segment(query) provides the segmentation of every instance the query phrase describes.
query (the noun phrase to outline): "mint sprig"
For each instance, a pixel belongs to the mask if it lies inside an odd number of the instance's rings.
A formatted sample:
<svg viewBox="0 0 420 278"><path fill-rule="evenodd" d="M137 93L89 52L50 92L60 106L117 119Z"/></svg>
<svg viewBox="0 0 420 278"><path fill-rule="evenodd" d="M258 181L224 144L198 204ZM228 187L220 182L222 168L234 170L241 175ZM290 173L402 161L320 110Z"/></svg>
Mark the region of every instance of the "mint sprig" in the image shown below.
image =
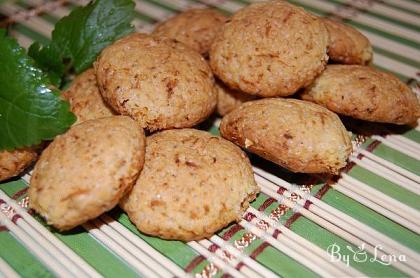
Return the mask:
<svg viewBox="0 0 420 278"><path fill-rule="evenodd" d="M134 16L134 2L131 0L96 0L83 7L76 8L67 16L58 21L55 26L50 44L42 46L38 43L33 44L30 48L29 55L34 58L39 66L47 72L53 82L58 84L66 70L74 68L76 73L80 73L92 66L92 64L101 51L117 39L131 33L134 29L131 23Z"/></svg>
<svg viewBox="0 0 420 278"><path fill-rule="evenodd" d="M0 128L1 132L0 141L0 150L5 149L10 150L16 148L38 144L43 140L48 140L65 131L75 122L76 118L69 110L69 104L60 99L58 91L52 87L48 77L26 53L24 49L20 47L16 40L6 35L6 30L0 28Z"/></svg>

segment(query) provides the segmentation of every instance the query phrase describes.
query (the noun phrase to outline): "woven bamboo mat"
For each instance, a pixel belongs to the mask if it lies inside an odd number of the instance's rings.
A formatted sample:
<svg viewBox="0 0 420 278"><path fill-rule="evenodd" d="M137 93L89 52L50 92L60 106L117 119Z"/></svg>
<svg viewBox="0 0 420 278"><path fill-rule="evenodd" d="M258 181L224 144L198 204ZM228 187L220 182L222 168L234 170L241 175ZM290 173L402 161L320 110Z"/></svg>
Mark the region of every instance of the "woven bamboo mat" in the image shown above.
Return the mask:
<svg viewBox="0 0 420 278"><path fill-rule="evenodd" d="M119 209L108 212L99 218L69 232L60 233L50 228L36 215L26 210L28 201L26 193L30 173L0 185L0 276L11 277L84 277L88 276L123 277L189 277L308 277L325 276L329 277L362 276L393 277L420 276L420 129L354 122L348 122L355 134L354 139L355 150L348 166L338 179L322 176L297 175L252 156L256 180L263 190L238 224L232 224L209 239L186 243L162 240L139 233ZM357 28L369 38L375 48L374 65L383 70L392 72L419 93L420 65L420 2L415 0L292 0L291 2L321 16L334 16ZM47 42L56 21L86 1L44 1L40 0L0 1L0 26L9 28L22 46L27 47L35 40ZM248 0L137 0L135 25L138 31L149 32L157 22L190 7L210 6L229 14L254 1ZM216 134L219 120L215 119L210 131Z"/></svg>

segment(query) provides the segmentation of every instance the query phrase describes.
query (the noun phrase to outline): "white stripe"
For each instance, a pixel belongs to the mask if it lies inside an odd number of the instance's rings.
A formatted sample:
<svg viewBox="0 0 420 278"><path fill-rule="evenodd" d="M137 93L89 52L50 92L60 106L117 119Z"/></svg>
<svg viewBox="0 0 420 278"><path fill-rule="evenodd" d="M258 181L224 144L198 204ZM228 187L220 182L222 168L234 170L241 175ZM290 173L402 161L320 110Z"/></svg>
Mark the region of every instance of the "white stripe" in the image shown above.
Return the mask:
<svg viewBox="0 0 420 278"><path fill-rule="evenodd" d="M387 6L375 1L371 2L363 2L351 0L338 0L342 3L345 3L363 9L367 11L376 13L390 18L391 20L394 19L411 24L415 25L419 25L419 18L413 15Z"/></svg>
<svg viewBox="0 0 420 278"><path fill-rule="evenodd" d="M10 266L0 257L0 277L9 278L17 278L21 276Z"/></svg>
<svg viewBox="0 0 420 278"><path fill-rule="evenodd" d="M420 267L415 262L420 260L420 255L414 251L365 224L353 218L333 207L316 198L297 189L291 190L303 198L307 197L314 204L308 209L304 208L304 199L298 200L297 203L286 199L277 193L278 186L290 187L291 185L285 181L260 169L253 168L266 178L263 178L257 175L255 177L257 181L262 187L262 192L278 200L282 203L298 212L338 235L360 246L358 243L360 243L359 238L366 246L366 250L371 253L375 253L374 247L380 245L384 248L381 250L375 250L391 254L403 254L412 259L407 259L407 262L394 262L393 266L413 276L416 271L420 271ZM287 197L292 193L290 191L286 191L282 194ZM319 218L322 218L330 223L327 223ZM333 224L335 228L330 225Z"/></svg>
<svg viewBox="0 0 420 278"><path fill-rule="evenodd" d="M325 269L315 262L315 263L311 260L295 251L293 248L289 247L288 242L283 242L279 240L274 239L271 235L264 231L258 228L245 220L242 219L239 223L242 226L260 238L266 241L274 247L287 255L306 267L315 272L323 277L336 277Z"/></svg>
<svg viewBox="0 0 420 278"><path fill-rule="evenodd" d="M237 249L231 244L227 241L225 241L221 238L215 234L209 239L212 241L223 249L237 257L242 261L255 270L259 273L263 275L263 277L271 278L278 277L278 276L262 265Z"/></svg>
<svg viewBox="0 0 420 278"><path fill-rule="evenodd" d="M374 46L388 51L410 59L420 62L420 50L412 47L392 40L381 36L371 32L361 29L357 28L360 32L366 36L372 44Z"/></svg>
<svg viewBox="0 0 420 278"><path fill-rule="evenodd" d="M192 2L184 0L160 0L160 2L173 8L180 10L180 11L185 10L193 6L192 4L193 4Z"/></svg>
<svg viewBox="0 0 420 278"><path fill-rule="evenodd" d="M389 139L379 136L375 135L371 138L379 141L385 145L398 151L402 153L415 159L416 159L420 158L420 148L413 148L409 145L400 145L400 143L391 139Z"/></svg>
<svg viewBox="0 0 420 278"><path fill-rule="evenodd" d="M17 239L27 248L49 269L53 272L60 277L76 277L69 270L46 251L43 246L39 245L22 229L15 224L0 210L0 226L1 224L5 225L12 235Z"/></svg>
<svg viewBox="0 0 420 278"><path fill-rule="evenodd" d="M128 240L123 237L115 230L111 226L107 225L108 220L103 221L103 218L97 218L91 221L106 235L111 239L115 241L119 246L127 251L132 255L139 260L150 269L154 271L159 276L168 278L173 276L173 274L157 262L150 257L142 250L131 244Z"/></svg>
<svg viewBox="0 0 420 278"><path fill-rule="evenodd" d="M354 21L365 24L375 28L389 33L398 36L403 37L409 40L415 41L420 43L420 34L417 32L396 25L385 21L380 19L375 18L369 15L359 13L350 18ZM339 5L331 3L324 2L319 0L295 0L297 2L329 12L333 12L336 11Z"/></svg>
<svg viewBox="0 0 420 278"><path fill-rule="evenodd" d="M386 38L370 32L354 27L365 35L369 39L373 46L375 46L407 58L420 62L420 50L414 48L398 42ZM385 68L394 72L400 73L405 76L417 78L416 74L418 71L418 69L406 64L400 62L394 58L390 58L380 54L376 53L374 55L374 62L376 62L378 66ZM304 0L295 0L298 1L306 1ZM307 6L311 6L309 2ZM258 1L253 0L254 3ZM393 67L390 66L392 63Z"/></svg>
<svg viewBox="0 0 420 278"><path fill-rule="evenodd" d="M412 1L406 0L382 0L383 2L391 4L395 6L398 6L405 9L414 11L418 13L420 13L420 5L417 3L413 3Z"/></svg>
<svg viewBox="0 0 420 278"><path fill-rule="evenodd" d="M82 225L89 233L106 247L113 252L129 265L135 270L142 275L146 277L156 277L157 274L141 261L135 257L123 248L116 242L105 234L100 228L101 224L97 223L97 221L91 221L93 222L88 222Z"/></svg>
<svg viewBox="0 0 420 278"><path fill-rule="evenodd" d="M310 254L314 254L316 258L320 258L325 260L329 264L331 264L338 269L341 273L338 274L341 276L345 276L349 275L353 277L360 277L364 275L357 270L350 266L345 265L342 261L334 262L331 261L331 257L326 250L321 249L318 245L316 245L308 240L306 238L302 237L286 227L270 218L268 216L252 207L248 209L254 215L268 223L281 232L280 236L285 236L290 243L290 247L296 250L296 244L298 244L304 248L303 255Z"/></svg>
<svg viewBox="0 0 420 278"><path fill-rule="evenodd" d="M209 5L213 5L220 8L230 12L233 13L242 8L244 5L237 2L229 1L211 0L202 0L200 1Z"/></svg>
<svg viewBox="0 0 420 278"><path fill-rule="evenodd" d="M147 15L159 21L162 21L173 15L174 15L174 13L168 10L159 7L145 1L136 1L136 5L135 9L139 12Z"/></svg>
<svg viewBox="0 0 420 278"><path fill-rule="evenodd" d="M181 277L186 277L189 275L185 271L169 259L156 250L146 242L123 226L123 225L113 219L106 214L103 214L100 218L109 226L118 232L121 236L127 240L133 245L140 249L150 256L159 263L166 267L170 271L176 276Z"/></svg>
<svg viewBox="0 0 420 278"><path fill-rule="evenodd" d="M211 262L213 263L219 268L225 272L229 273L229 274L233 275L233 277L245 278L245 276L234 268L227 264L222 260L205 248L200 245L195 241L191 241L187 243L191 248L192 248L205 257Z"/></svg>
<svg viewBox="0 0 420 278"><path fill-rule="evenodd" d="M137 18L133 20L133 24L135 28L136 31L142 33L151 33L153 30L155 26L155 24L149 24L148 22L140 20L140 19Z"/></svg>
<svg viewBox="0 0 420 278"><path fill-rule="evenodd" d="M420 176L399 166L384 159L364 149L361 148L356 151L356 153L358 152L362 154L367 158L380 164L389 169L394 171L399 174L408 178L418 183L418 187L420 188Z"/></svg>
<svg viewBox="0 0 420 278"><path fill-rule="evenodd" d="M58 18L59 19L69 14L70 13L70 9L68 7L60 6L62 7L57 7L51 11L48 11L48 14L50 14ZM34 6L42 5L45 2L41 0L25 0L26 4L28 4Z"/></svg>
<svg viewBox="0 0 420 278"><path fill-rule="evenodd" d="M387 218L390 219L404 227L416 233L420 233L420 227L414 224L410 221L385 208L380 204L366 197L371 195L366 195L353 186L355 184L349 184L344 181L339 181L332 185L331 185L334 189L361 204L373 210Z"/></svg>
<svg viewBox="0 0 420 278"><path fill-rule="evenodd" d="M27 26L48 38L51 36L51 33L53 29L53 26L49 23L42 19L38 17L31 17L30 19L26 20L22 20L19 22ZM13 4L9 3L5 3L1 5L0 6L0 10L1 12L10 16L21 10L20 8Z"/></svg>
<svg viewBox="0 0 420 278"><path fill-rule="evenodd" d="M101 277L101 275L75 253L71 249L58 239L43 226L30 215L21 207L13 200L9 197L0 189L0 198L4 200L10 206L24 219L29 225L24 224L25 229L31 236L34 240L39 242L43 247L47 247L47 249L50 253L53 252L54 257L57 258L66 263L66 266L70 266L72 270L73 269L78 270L79 268L90 277ZM77 271L77 274L80 274L80 271Z"/></svg>
<svg viewBox="0 0 420 278"><path fill-rule="evenodd" d="M32 44L33 40L25 35L16 31L12 29L10 34L17 39L18 42L21 47L28 49L31 44Z"/></svg>
<svg viewBox="0 0 420 278"><path fill-rule="evenodd" d="M405 177L392 171L381 165L365 157L364 156L361 160L351 156L349 159L350 161L367 170L377 175L390 181L395 184L404 188L420 196L420 189L417 183L412 180Z"/></svg>
<svg viewBox="0 0 420 278"><path fill-rule="evenodd" d="M420 144L415 141L400 135L396 134L389 134L384 137L390 140L400 141L401 143L416 149L419 150L420 148Z"/></svg>
<svg viewBox="0 0 420 278"><path fill-rule="evenodd" d="M221 248L218 248L212 253L218 256L224 263L227 263L233 267L236 268L237 265L242 261L240 256L230 259L226 259L224 256L224 250L220 245L219 247ZM265 278L259 274L252 269L246 264L244 264L240 269L239 271L246 276L248 277ZM205 239L198 241L199 244L208 250L212 246L212 242L206 239Z"/></svg>
<svg viewBox="0 0 420 278"><path fill-rule="evenodd" d="M402 75L413 78L417 78L417 74L420 70L411 66L400 62L377 53L375 53L373 57L373 63L390 71L391 71L402 74Z"/></svg>
<svg viewBox="0 0 420 278"><path fill-rule="evenodd" d="M400 201L389 196L385 194L371 186L345 173L341 173L342 178L338 181L345 181L353 187L356 187L361 190L368 194L362 194L368 198L375 198L375 200L382 200L386 203L383 203L383 207L389 208L391 210L403 217L405 217L416 225L420 225L420 211L405 204Z"/></svg>

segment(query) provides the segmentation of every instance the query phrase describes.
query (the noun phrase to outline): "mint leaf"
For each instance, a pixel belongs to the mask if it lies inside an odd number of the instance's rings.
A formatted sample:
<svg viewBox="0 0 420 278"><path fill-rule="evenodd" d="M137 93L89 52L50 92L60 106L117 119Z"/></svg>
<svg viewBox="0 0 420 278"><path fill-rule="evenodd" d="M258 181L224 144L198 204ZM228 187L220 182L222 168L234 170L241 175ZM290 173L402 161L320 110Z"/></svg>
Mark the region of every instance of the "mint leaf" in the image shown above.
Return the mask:
<svg viewBox="0 0 420 278"><path fill-rule="evenodd" d="M67 69L74 67L75 73L80 73L92 66L92 64L101 51L117 39L133 32L134 28L130 24L134 16L134 9L135 3L131 0L97 0L84 7L76 8L67 16L58 21L52 34L52 40L49 45L42 47L38 45L32 46L30 54L44 69L48 69L49 75L54 74L61 77L63 74L62 69L56 62L60 62L69 61L70 64L66 66Z"/></svg>
<svg viewBox="0 0 420 278"><path fill-rule="evenodd" d="M40 67L43 71L47 73L52 84L57 87L60 87L61 83L61 78L65 71L65 67L62 61L61 53L56 48L52 49L52 45L48 45L47 47L42 47L41 43L35 42L30 47L28 50L28 55L32 57L37 62L37 66Z"/></svg>
<svg viewBox="0 0 420 278"><path fill-rule="evenodd" d="M67 130L77 118L69 111L69 104L61 100L57 90L52 89L48 76L39 69L31 58L26 54L24 49L18 45L15 39L8 37L4 29L0 29L0 128L1 132L0 141L0 150L5 149L11 150L11 149L38 144L43 140L51 139Z"/></svg>

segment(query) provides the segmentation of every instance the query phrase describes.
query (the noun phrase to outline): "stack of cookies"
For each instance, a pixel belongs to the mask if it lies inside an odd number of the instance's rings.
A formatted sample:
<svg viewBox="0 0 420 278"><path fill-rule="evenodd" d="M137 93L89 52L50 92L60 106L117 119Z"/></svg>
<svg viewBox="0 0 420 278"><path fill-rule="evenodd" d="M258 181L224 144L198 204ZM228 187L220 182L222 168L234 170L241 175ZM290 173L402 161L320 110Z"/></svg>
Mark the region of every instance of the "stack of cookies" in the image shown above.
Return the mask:
<svg viewBox="0 0 420 278"><path fill-rule="evenodd" d="M420 106L413 92L395 77L368 66L372 58L372 47L362 34L350 27L334 21L317 17L284 1L270 1L249 5L228 18L216 11L209 9L189 10L158 25L152 34L130 34L104 49L92 68L79 76L63 95L78 118L77 123L66 133L57 137L44 151L36 165L29 190L30 206L42 215L48 223L62 230L68 230L111 209L118 203L141 232L167 239L192 240L210 236L233 221L239 220L259 191L248 156L241 148L273 162L293 172L338 174L345 165L352 149L349 134L336 113L364 120L400 124L414 123L420 115ZM223 117L220 128L221 137L193 128L210 116L215 110Z"/></svg>

